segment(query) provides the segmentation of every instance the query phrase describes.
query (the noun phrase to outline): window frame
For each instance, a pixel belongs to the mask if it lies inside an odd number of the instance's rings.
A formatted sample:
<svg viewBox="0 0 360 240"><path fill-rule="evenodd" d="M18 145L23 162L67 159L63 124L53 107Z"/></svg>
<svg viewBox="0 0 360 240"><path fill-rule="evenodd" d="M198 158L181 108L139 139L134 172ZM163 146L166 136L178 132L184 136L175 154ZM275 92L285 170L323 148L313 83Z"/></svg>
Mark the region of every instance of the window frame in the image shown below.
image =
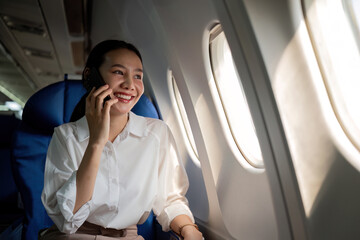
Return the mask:
<svg viewBox="0 0 360 240"><path fill-rule="evenodd" d="M170 95L175 111L176 117L180 126L180 128L185 144L185 146L190 157L197 166L200 167L199 155L196 147L196 143L191 129L191 125L187 116L186 109L182 99L182 97L175 78L171 70L168 70L168 79L170 90Z"/></svg>
<svg viewBox="0 0 360 240"><path fill-rule="evenodd" d="M360 152L360 124L356 124L356 119L360 119L359 115L354 121L351 111L348 110L348 94L344 94L341 89L345 79L349 79L349 76L356 76L360 77L360 46L359 37L360 32L354 32L354 28L360 23L353 23L354 17L349 5L343 1L321 0L302 0L303 11L306 18L306 24L319 65L327 95L333 112L342 130L353 146ZM336 35L326 32L326 28L324 28L324 22L331 26ZM350 46L357 48L357 51L350 50ZM336 29L343 29L340 35ZM336 44L341 42L344 48ZM331 11L336 11L336 18ZM332 22L335 18L337 23ZM340 48L342 51L335 52ZM343 54L335 57L339 53ZM354 64L354 67L348 67ZM341 27L337 24L342 24Z"/></svg>
<svg viewBox="0 0 360 240"><path fill-rule="evenodd" d="M264 162L258 138L256 132L254 124L247 101L241 81L234 62L233 61L233 65L237 75L237 79L239 82L239 86L241 90L241 95L242 93L244 103L247 107L249 119L252 125L257 143L258 153L260 154L261 158L255 161L253 155L246 147L247 146L242 146L241 142L237 138L232 125L227 108L223 99L219 84L216 79L217 75L215 72L214 61L214 57L212 53L212 44L220 34L224 34L226 43L227 41L224 31L222 29L221 24L217 23L217 24L213 26L210 30L209 39L209 44L208 48L209 54L210 66L213 78L212 77L216 90L216 97L220 103L223 114L226 120L222 123L229 131L231 135L231 140L235 145L240 154L246 161L251 167L258 169L265 169ZM236 154L236 158L240 158L239 154ZM215 95L215 93L212 94Z"/></svg>

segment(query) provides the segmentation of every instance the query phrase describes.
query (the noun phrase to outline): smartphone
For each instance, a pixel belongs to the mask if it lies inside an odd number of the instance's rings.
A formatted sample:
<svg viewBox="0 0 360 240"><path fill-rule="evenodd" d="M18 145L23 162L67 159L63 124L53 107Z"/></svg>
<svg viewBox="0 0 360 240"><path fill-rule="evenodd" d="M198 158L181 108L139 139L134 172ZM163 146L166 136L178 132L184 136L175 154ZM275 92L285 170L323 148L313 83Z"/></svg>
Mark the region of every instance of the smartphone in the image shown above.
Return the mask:
<svg viewBox="0 0 360 240"><path fill-rule="evenodd" d="M85 87L88 92L90 92L91 91L94 86L96 89L106 84L102 77L101 76L98 70L94 67L92 67L88 76ZM106 96L104 100L104 103L112 98L109 97L111 96Z"/></svg>

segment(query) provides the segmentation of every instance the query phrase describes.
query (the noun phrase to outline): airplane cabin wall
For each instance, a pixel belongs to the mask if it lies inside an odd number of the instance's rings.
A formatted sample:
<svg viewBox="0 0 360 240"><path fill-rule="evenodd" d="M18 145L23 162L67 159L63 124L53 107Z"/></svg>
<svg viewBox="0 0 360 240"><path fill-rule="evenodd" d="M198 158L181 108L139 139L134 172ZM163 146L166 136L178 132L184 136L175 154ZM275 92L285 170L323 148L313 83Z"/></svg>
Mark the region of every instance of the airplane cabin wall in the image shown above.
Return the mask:
<svg viewBox="0 0 360 240"><path fill-rule="evenodd" d="M120 38L134 43L143 54L147 86L151 95L156 99L163 117L172 129L189 176L190 186L188 196L191 208L207 239L265 239L352 239L359 235L360 192L357 187L360 181L356 163L359 153L349 155L346 149L355 150L342 130L332 109L323 78L306 23L301 1L281 0L246 0L242 2L227 0L169 1L163 0L95 1L92 37L94 43L107 38ZM237 159L226 136L227 129L222 125L221 114L209 87L213 79L209 57L209 33L212 27L221 21L240 75L245 76L242 80L262 148L266 170L256 169ZM187 151L175 109L176 105L172 96L171 78L173 74L182 97L195 140L201 168ZM251 25L239 13L243 3ZM254 31L254 39L245 35Z"/></svg>
<svg viewBox="0 0 360 240"><path fill-rule="evenodd" d="M357 239L360 235L358 225L360 221L360 192L358 187L360 183L359 166L360 155L342 129L331 106L329 97L324 82L324 77L319 66L319 60L315 54L316 48L311 39L304 16L305 12L311 10L313 1L308 1L307 9L303 9L301 1L278 0L269 2L265 0L246 0L245 2L269 76L284 128L301 194L306 220L308 239Z"/></svg>
<svg viewBox="0 0 360 240"><path fill-rule="evenodd" d="M165 1L161 0L123 1L109 1L94 1L93 27L91 36L94 43L107 38L119 38L134 43L140 50L143 56L145 72L164 119L173 131L189 177L190 185L188 193L189 204L197 220L207 239L277 239L277 231L276 220L269 185L265 171L261 169L255 169L246 163L239 163L228 144L228 139L224 132L216 105L210 91L209 82L213 80L209 59L209 30L219 21L212 2L208 0L190 1ZM199 157L201 168L192 159L186 149L174 108L175 104L170 93L172 89L170 77L172 72L174 76L182 97L194 136ZM101 17L105 12L107 17Z"/></svg>

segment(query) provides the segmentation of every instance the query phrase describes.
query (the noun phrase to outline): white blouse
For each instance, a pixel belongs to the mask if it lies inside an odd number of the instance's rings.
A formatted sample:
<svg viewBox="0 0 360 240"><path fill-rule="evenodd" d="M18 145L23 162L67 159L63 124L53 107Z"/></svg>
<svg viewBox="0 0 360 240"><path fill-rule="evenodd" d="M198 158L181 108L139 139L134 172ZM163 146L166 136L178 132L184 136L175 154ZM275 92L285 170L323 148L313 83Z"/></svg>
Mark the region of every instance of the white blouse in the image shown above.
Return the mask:
<svg viewBox="0 0 360 240"><path fill-rule="evenodd" d="M164 122L155 119L140 117L130 111L128 123L125 128L117 137L113 143L108 141L103 150L97 175L92 199L83 205L77 212L73 214L76 196L76 179L77 171L88 143L89 133L87 121L85 116L76 122L65 124L55 128L48 150L45 167L44 187L41 198L47 212L50 217L61 231L67 233L74 233L86 221L99 225L106 228L122 229L134 224L143 223L152 209L164 231L168 231L172 220L178 215L186 214L194 221L193 216L188 206L187 200L184 196L188 188L188 179L184 168L177 152L174 139L170 130Z"/></svg>

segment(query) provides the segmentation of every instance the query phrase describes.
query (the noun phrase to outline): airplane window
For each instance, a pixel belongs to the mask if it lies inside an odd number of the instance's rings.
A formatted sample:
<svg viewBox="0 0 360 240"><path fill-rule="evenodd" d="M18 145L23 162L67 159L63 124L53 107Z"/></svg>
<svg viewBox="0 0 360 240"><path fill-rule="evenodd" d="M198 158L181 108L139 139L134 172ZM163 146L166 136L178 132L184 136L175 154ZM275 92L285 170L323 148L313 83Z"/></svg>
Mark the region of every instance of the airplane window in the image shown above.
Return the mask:
<svg viewBox="0 0 360 240"><path fill-rule="evenodd" d="M211 64L217 89L230 130L234 141L242 156L246 159L248 163L255 167L259 168L263 167L263 159L258 140L250 112L241 84L240 79L233 61L232 55L224 33L219 24L211 31L210 38L210 52Z"/></svg>
<svg viewBox="0 0 360 240"><path fill-rule="evenodd" d="M346 0L342 3L344 3L344 9L348 17L349 21L350 24L353 31L354 36L356 39L358 46L360 43L360 2L357 0Z"/></svg>
<svg viewBox="0 0 360 240"><path fill-rule="evenodd" d="M359 0L345 0L341 1L325 0L313 0L312 3L304 2L308 19L307 23L314 46L323 75L324 82L332 107L339 122L344 132L356 148L360 151L360 107L359 109L360 96L359 92L360 88L360 4Z"/></svg>
<svg viewBox="0 0 360 240"><path fill-rule="evenodd" d="M197 159L198 160L199 159L198 154L196 147L194 138L191 129L190 125L181 96L177 85L174 76L171 75L173 92L176 104L177 114L180 116L178 117L181 121L183 135L185 136L188 141L184 141L186 142L186 147L188 148L188 152L192 155L193 160ZM201 163L198 161L194 162L198 165Z"/></svg>

